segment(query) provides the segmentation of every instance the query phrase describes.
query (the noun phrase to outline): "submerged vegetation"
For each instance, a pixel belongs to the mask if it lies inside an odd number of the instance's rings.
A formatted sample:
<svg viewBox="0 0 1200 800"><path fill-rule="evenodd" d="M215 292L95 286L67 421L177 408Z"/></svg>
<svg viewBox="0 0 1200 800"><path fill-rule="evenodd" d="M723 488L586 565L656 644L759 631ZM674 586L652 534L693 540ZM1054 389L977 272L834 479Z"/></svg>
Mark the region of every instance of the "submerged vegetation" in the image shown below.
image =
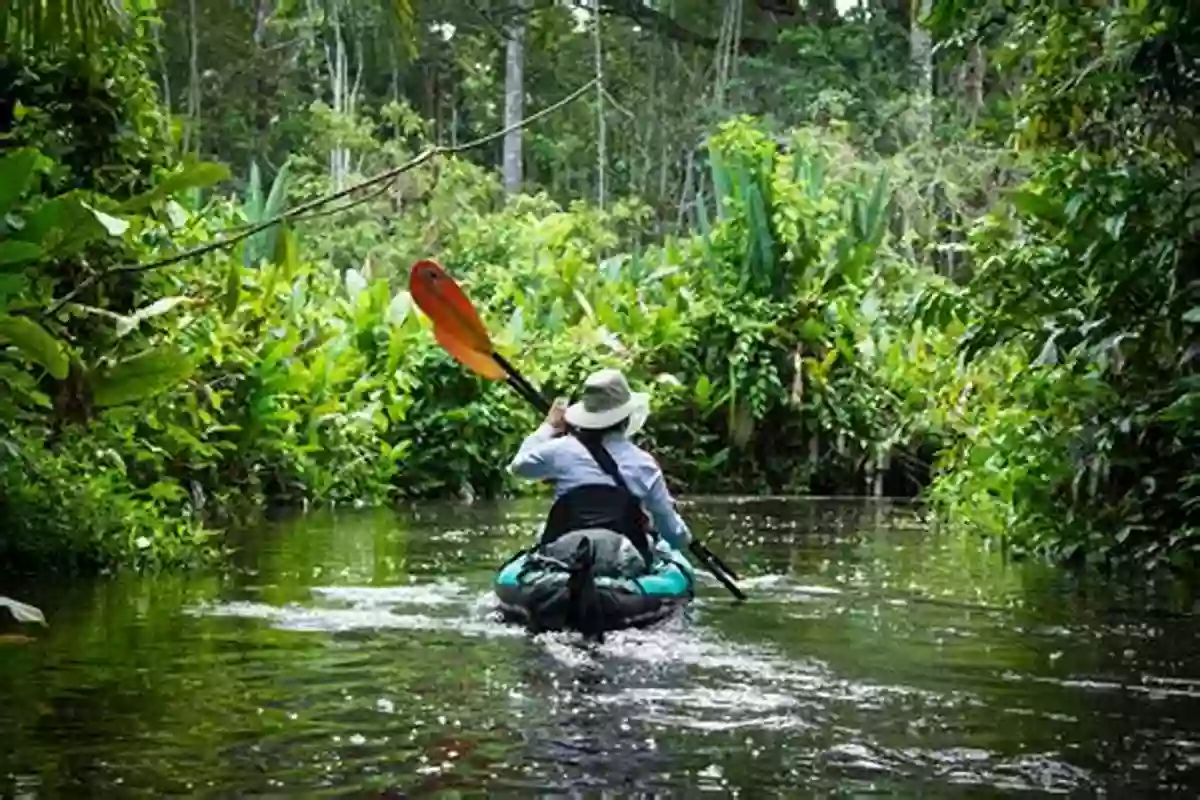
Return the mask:
<svg viewBox="0 0 1200 800"><path fill-rule="evenodd" d="M548 3L360 3L145 3L60 6L31 0L4 25L0 80L13 87L0 106L0 548L4 560L84 567L189 564L221 553L221 528L248 505L388 502L434 496L486 497L517 490L502 466L535 418L502 384L484 384L439 349L405 291L410 264L437 258L479 303L502 350L548 391L571 392L590 369L614 364L652 388L655 419L644 434L677 492L924 493L950 523L1001 540L1012 553L1195 566L1200 479L1197 230L1195 11L1184 2L1079 8L1028 2L1010 10L944 1L916 24L907 3L870 2L843 16L819 3L772 14L752 2L678 3L671 13L636 4L599 2L600 20ZM600 83L515 134L514 123L599 77ZM388 178L356 190L356 182L389 169Z"/></svg>

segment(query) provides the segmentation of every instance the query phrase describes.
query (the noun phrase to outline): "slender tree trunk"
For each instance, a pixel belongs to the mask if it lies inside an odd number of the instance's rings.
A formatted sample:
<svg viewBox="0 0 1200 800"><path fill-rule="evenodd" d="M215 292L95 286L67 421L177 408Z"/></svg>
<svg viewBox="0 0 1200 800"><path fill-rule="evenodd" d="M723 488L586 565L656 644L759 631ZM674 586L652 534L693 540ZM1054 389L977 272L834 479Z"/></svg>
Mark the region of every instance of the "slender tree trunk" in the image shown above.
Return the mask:
<svg viewBox="0 0 1200 800"><path fill-rule="evenodd" d="M602 211L606 205L606 182L605 178L607 157L606 148L607 132L604 111L603 53L602 48L600 8L600 0L592 0L593 16L593 37L595 64L595 73L597 81L597 128L598 142L597 185L598 205Z"/></svg>
<svg viewBox="0 0 1200 800"><path fill-rule="evenodd" d="M332 108L336 115L343 116L352 113L350 108L349 67L341 19L339 3L334 3L332 17L334 40L334 47L332 53L326 47L327 59L331 68L330 76L332 99ZM335 135L335 139L329 155L330 176L334 191L344 188L349 162L349 154L341 141L339 136Z"/></svg>
<svg viewBox="0 0 1200 800"><path fill-rule="evenodd" d="M506 53L504 126L513 126L523 118L524 82L524 40L525 26L524 13L526 6L525 0L519 0L518 5L519 13L514 15L507 28ZM518 193L523 182L523 152L522 129L514 128L505 134L503 142L503 180L505 194L510 195Z"/></svg>
<svg viewBox="0 0 1200 800"><path fill-rule="evenodd" d="M391 100L399 105L400 102L400 82L399 55L394 38L389 38L390 81L390 90ZM400 129L399 122L393 122L392 131L393 139L400 139Z"/></svg>
<svg viewBox="0 0 1200 800"><path fill-rule="evenodd" d="M890 453L884 452L879 455L875 461L873 470L873 496L879 498L884 496L884 481L886 477L886 473L890 469L891 459Z"/></svg>
<svg viewBox="0 0 1200 800"><path fill-rule="evenodd" d="M984 100L984 83L986 75L987 64L986 55L980 42L976 41L972 43L967 64L967 68L963 87L972 122L973 124L982 109Z"/></svg>
<svg viewBox="0 0 1200 800"><path fill-rule="evenodd" d="M161 26L157 24L153 26L153 36L159 62L162 87L163 102L168 112L172 111L173 100L172 96L169 71L165 49L162 44L162 35ZM169 132L170 126L168 117L164 114L163 123L164 132ZM165 26L165 22L161 25Z"/></svg>
<svg viewBox="0 0 1200 800"><path fill-rule="evenodd" d="M184 131L182 150L186 153L200 152L201 127L201 82L199 66L199 26L197 6L197 0L189 0L188 10L189 44L189 78L187 90L187 124Z"/></svg>
<svg viewBox="0 0 1200 800"><path fill-rule="evenodd" d="M742 26L742 0L726 0L716 54L714 94L718 108L724 109L728 99L729 84L736 74L737 63Z"/></svg>
<svg viewBox="0 0 1200 800"><path fill-rule="evenodd" d="M914 0L912 7L914 17L910 22L910 55L913 69L917 77L917 98L919 117L924 131L928 131L932 124L933 65L932 60L932 40L929 32L920 22L930 14L932 0Z"/></svg>
<svg viewBox="0 0 1200 800"><path fill-rule="evenodd" d="M267 24L272 11L271 0L258 0L253 35L253 40L258 50L258 68L256 72L255 125L258 154L264 161L269 151L267 143L270 122L270 108L268 100L273 94L268 78L270 71L265 64Z"/></svg>

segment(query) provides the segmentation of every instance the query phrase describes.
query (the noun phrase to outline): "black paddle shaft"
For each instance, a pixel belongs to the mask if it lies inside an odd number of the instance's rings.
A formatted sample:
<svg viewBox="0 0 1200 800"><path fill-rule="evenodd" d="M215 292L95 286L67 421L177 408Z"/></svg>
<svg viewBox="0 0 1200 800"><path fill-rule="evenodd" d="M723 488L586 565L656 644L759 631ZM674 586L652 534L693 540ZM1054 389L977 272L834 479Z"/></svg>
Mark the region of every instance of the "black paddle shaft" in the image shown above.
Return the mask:
<svg viewBox="0 0 1200 800"><path fill-rule="evenodd" d="M733 582L739 578L729 567L706 546L694 538L689 544L689 550L739 601L745 601L748 596ZM550 402L531 384L519 373L513 365L500 355L493 351L492 358L508 375L508 383L528 402L542 413L548 413L551 407Z"/></svg>
<svg viewBox="0 0 1200 800"><path fill-rule="evenodd" d="M519 373L513 365L500 355L493 351L491 357L508 375L508 383L528 402L541 412L546 413L550 412L551 405L542 394Z"/></svg>

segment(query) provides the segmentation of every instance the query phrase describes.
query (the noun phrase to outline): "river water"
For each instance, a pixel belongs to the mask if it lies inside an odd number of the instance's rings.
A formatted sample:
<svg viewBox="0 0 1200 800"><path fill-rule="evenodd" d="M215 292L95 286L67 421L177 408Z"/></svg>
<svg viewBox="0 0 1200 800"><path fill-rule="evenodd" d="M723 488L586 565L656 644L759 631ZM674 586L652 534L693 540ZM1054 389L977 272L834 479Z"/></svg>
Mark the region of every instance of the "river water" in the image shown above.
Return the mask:
<svg viewBox="0 0 1200 800"><path fill-rule="evenodd" d="M51 624L27 643L0 645L0 794L6 797L236 796L389 797L566 794L595 797L616 795L835 796L1195 796L1200 780L1200 653L1195 620L1075 582L1059 571L1035 565L1008 565L974 541L931 532L913 507L854 501L705 501L683 508L696 530L740 572L751 601L740 607L710 578L687 614L652 631L615 633L599 648L586 648L567 635L528 636L495 620L488 581L496 564L528 539L544 508L538 503L419 507L408 512L314 513L245 532L233 568L225 573L110 577L69 586L23 585L19 598L42 606Z"/></svg>

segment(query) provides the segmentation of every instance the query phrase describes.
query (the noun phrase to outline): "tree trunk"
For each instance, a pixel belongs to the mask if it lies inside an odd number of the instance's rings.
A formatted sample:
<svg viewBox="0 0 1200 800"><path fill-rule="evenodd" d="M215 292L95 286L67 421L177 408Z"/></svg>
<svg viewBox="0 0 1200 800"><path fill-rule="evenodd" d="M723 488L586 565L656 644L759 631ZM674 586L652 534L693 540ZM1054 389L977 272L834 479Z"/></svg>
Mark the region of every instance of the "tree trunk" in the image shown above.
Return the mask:
<svg viewBox="0 0 1200 800"><path fill-rule="evenodd" d="M186 153L199 153L201 132L201 80L199 68L199 20L196 0L189 0L188 24L189 28L189 77L187 89L187 123L183 135L182 150Z"/></svg>
<svg viewBox="0 0 1200 800"><path fill-rule="evenodd" d="M273 96L274 92L268 78L271 73L265 58L267 51L265 46L268 21L272 12L271 0L258 0L253 35L253 40L258 50L258 66L256 78L255 121L258 155L261 160L266 161L270 149L267 143L271 116L268 98Z"/></svg>
<svg viewBox="0 0 1200 800"><path fill-rule="evenodd" d="M522 129L514 127L523 117L524 83L524 52L525 14L515 14L507 27L506 52L504 126L509 129L503 139L503 181L505 194L512 195L520 192L523 180L523 154ZM519 0L518 4L523 13L526 4L524 0Z"/></svg>
<svg viewBox="0 0 1200 800"><path fill-rule="evenodd" d="M983 89L987 66L986 54L980 42L976 41L972 43L969 54L963 84L963 90L973 124L983 107L984 98Z"/></svg>
<svg viewBox="0 0 1200 800"><path fill-rule="evenodd" d="M601 32L600 0L593 0L593 38L595 62L595 72L597 83L597 115L598 139L597 186L598 204L601 210L605 209L606 201L606 183L605 178L607 154L606 149L606 137L607 133L604 111L603 59Z"/></svg>
<svg viewBox="0 0 1200 800"><path fill-rule="evenodd" d="M912 6L913 17L910 22L910 56L913 70L917 78L916 94L919 114L923 131L928 131L932 123L931 107L933 87L932 41L929 31L920 23L930 13L932 0L914 0Z"/></svg>

